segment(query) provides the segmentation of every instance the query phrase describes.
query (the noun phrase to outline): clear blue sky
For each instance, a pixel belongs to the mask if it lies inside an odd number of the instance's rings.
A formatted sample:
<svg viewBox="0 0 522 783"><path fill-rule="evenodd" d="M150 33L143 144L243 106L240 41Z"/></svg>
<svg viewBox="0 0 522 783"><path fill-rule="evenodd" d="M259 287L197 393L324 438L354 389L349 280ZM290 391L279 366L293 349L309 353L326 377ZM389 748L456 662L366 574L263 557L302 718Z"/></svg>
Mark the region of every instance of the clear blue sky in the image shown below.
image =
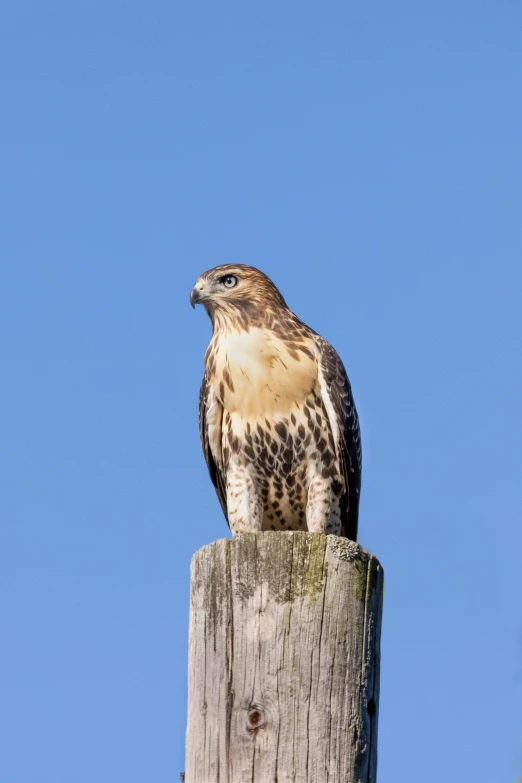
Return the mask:
<svg viewBox="0 0 522 783"><path fill-rule="evenodd" d="M362 422L364 461L360 541L380 558L386 571L378 783L512 783L522 771L522 415L522 66L520 1L278 3L20 1L4 3L0 13L1 185L0 353L2 362L0 478L0 780L4 783L158 783L175 780L183 768L189 563L195 549L228 533L199 451L197 397L210 326L203 311L189 309L189 290L199 272L226 261L254 264L272 276L295 311L336 346L349 371Z"/></svg>

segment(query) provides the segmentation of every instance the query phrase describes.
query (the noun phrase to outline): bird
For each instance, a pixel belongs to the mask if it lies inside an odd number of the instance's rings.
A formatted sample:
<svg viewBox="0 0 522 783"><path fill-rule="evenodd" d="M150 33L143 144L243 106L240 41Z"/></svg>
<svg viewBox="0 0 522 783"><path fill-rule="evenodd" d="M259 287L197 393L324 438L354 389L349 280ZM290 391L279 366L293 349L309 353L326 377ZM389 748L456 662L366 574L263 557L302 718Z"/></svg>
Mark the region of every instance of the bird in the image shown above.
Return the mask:
<svg viewBox="0 0 522 783"><path fill-rule="evenodd" d="M340 357L330 344L295 315L272 280L257 268L243 264L223 264L210 269L199 276L190 294L190 305L202 304L210 318L213 332L204 360L205 367L199 401L200 440L209 473L233 537L249 532L272 531L304 531L341 536L357 541L362 461L360 425L349 379Z"/></svg>

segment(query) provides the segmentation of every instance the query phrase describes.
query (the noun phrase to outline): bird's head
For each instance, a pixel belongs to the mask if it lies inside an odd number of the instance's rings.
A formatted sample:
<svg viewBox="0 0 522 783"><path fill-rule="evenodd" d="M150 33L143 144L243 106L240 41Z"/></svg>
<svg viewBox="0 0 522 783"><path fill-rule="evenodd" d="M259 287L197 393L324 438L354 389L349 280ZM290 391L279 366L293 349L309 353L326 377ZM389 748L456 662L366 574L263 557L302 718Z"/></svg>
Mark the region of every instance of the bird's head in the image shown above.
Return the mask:
<svg viewBox="0 0 522 783"><path fill-rule="evenodd" d="M228 323L235 324L239 327L262 321L264 314L269 311L287 307L284 299L272 281L261 271L253 267L240 264L227 264L213 268L200 275L190 295L190 301L193 307L197 304L203 304L215 326Z"/></svg>

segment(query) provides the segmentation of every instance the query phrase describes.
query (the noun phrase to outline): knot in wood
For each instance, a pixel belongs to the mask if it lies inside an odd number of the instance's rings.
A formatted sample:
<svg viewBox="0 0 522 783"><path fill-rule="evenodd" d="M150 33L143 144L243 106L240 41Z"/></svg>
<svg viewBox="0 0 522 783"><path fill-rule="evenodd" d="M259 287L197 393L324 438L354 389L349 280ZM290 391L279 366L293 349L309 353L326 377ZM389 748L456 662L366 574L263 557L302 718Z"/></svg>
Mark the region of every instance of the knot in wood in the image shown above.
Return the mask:
<svg viewBox="0 0 522 783"><path fill-rule="evenodd" d="M265 727L264 716L263 709L259 705L253 704L248 708L247 719L247 730L250 732L255 732L260 729Z"/></svg>

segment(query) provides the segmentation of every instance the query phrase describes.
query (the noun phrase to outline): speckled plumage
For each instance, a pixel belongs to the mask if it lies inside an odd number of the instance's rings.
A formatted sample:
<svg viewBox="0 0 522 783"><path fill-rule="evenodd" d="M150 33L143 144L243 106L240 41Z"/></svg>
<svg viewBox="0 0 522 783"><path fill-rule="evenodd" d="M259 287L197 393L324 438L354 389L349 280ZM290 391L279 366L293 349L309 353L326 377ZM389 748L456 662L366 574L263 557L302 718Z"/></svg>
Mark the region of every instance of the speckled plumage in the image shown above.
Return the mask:
<svg viewBox="0 0 522 783"><path fill-rule="evenodd" d="M213 335L205 357L205 370L200 397L200 434L206 462L223 510L233 534L261 530L296 530L343 535L356 541L361 473L361 445L358 419L348 379L342 363L332 346L302 322L288 307L274 284L261 271L245 265L222 265L201 275L192 292L191 301L204 303L213 325ZM229 290L223 281L233 282L237 281Z"/></svg>

